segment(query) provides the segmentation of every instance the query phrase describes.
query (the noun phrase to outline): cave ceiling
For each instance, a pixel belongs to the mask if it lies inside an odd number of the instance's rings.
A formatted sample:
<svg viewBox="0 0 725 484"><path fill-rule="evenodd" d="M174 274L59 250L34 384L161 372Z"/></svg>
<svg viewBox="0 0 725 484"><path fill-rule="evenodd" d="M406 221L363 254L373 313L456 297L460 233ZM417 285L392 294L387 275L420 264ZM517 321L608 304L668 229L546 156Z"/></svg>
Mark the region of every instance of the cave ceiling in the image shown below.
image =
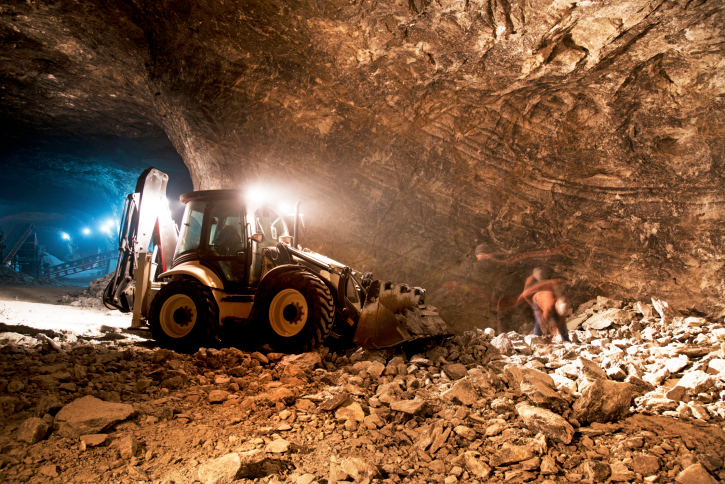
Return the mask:
<svg viewBox="0 0 725 484"><path fill-rule="evenodd" d="M670 298L674 303L692 305L722 299L725 287L722 257L723 161L725 130L725 4L721 1L563 1L559 0L377 1L37 1L3 2L0 12L3 51L0 60L0 116L5 133L64 133L129 137L168 136L189 169L196 190L263 184L304 201L309 246L340 260L431 288L504 287L511 273L531 270L522 263L501 265L474 263L473 248L482 242L492 251L557 253L547 262L581 298L597 293Z"/></svg>

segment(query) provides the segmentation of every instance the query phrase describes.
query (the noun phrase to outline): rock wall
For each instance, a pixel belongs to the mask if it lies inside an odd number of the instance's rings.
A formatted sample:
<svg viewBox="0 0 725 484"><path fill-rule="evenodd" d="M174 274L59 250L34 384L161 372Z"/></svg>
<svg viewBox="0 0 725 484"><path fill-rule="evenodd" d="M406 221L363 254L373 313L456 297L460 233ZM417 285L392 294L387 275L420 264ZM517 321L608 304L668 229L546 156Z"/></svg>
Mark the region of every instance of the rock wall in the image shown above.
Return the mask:
<svg viewBox="0 0 725 484"><path fill-rule="evenodd" d="M123 2L119 0L81 8L47 2L2 6L2 35L14 48L0 72L10 87L3 99L3 116L31 124L137 135L147 126L163 128L188 165L196 189L266 186L271 197L302 199L307 227L304 244L358 268L375 270L380 276L428 287L436 304L468 325L493 325L500 295L518 290L533 266L543 264L569 281L570 298L579 303L594 294L640 298L654 295L679 306L715 308L724 295L722 174L725 130L722 4L713 1L529 2L450 1L346 2ZM503 251L510 264L474 260L473 248L482 242L491 253Z"/></svg>

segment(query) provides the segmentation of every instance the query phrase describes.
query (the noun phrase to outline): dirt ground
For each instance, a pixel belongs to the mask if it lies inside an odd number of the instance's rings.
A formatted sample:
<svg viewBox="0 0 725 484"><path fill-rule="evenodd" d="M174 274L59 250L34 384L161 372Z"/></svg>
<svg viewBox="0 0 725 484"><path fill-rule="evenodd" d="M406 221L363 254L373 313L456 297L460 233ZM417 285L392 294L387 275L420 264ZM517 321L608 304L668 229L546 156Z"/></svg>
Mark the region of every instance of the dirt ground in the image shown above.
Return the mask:
<svg viewBox="0 0 725 484"><path fill-rule="evenodd" d="M559 344L536 336L478 330L413 348L378 351L321 349L300 355L241 351L235 348L203 348L191 355L159 348L146 331L128 331L132 317L105 308L72 306L75 288L40 286L0 286L0 482L53 483L57 482L182 483L259 483L328 484L346 482L476 483L503 482L551 484L608 482L710 484L725 478L725 354L725 326L718 321L669 315L660 319L652 305L599 299L576 315L586 326L603 328L571 331L575 343Z"/></svg>
<svg viewBox="0 0 725 484"><path fill-rule="evenodd" d="M61 287L37 285L24 285L22 286L0 286L0 302L12 302L16 301L25 302L57 305L61 304L61 298L65 295L76 296L82 293L84 288Z"/></svg>
<svg viewBox="0 0 725 484"><path fill-rule="evenodd" d="M123 314L116 310L110 310L104 307L75 307L61 303L63 296L76 297L84 291L79 288L34 285L22 286L0 286L0 322L9 325L19 325L40 330L45 330L58 332L69 331L80 334L101 334L103 326L121 329L131 327L131 315Z"/></svg>

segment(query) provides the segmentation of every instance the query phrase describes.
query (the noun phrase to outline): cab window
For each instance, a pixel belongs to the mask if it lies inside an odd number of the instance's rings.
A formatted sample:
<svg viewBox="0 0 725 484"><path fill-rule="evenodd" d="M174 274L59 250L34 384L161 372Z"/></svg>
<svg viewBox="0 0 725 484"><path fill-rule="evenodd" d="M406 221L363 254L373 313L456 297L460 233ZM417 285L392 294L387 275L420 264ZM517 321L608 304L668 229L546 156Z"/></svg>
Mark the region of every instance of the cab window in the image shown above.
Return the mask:
<svg viewBox="0 0 725 484"><path fill-rule="evenodd" d="M225 256L234 256L239 252L244 250L243 223L243 219L241 216L239 204L233 201L220 201L214 203L211 207L209 216L210 222L209 237L207 243L209 250L216 255Z"/></svg>
<svg viewBox="0 0 725 484"><path fill-rule="evenodd" d="M176 255L183 253L187 251L199 249L201 238L201 234L203 217L206 204L202 201L193 201L188 203L181 226L179 238L179 242L177 246Z"/></svg>
<svg viewBox="0 0 725 484"><path fill-rule="evenodd" d="M357 290L354 282L352 277L349 277L347 282L346 289L346 297L350 302L355 303L359 303L359 299Z"/></svg>
<svg viewBox="0 0 725 484"><path fill-rule="evenodd" d="M280 216L273 210L266 206L259 209L255 212L255 224L256 232L264 234L267 245L263 246L274 246L279 241L279 237L285 235L285 226L281 216Z"/></svg>

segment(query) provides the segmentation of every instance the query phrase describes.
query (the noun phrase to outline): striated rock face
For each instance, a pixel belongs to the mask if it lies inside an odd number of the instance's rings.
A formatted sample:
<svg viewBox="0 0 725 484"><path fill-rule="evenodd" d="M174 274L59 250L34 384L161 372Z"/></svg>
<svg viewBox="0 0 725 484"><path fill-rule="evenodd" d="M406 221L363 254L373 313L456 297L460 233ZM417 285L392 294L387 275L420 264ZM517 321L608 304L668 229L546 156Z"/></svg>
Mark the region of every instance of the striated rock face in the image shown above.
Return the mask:
<svg viewBox="0 0 725 484"><path fill-rule="evenodd" d="M0 65L2 125L135 136L165 132L188 165L196 189L266 185L270 196L301 198L308 230L302 243L334 258L389 278L428 287L442 313L464 325L492 323L500 294L518 290L534 265L545 263L570 282L571 299L582 301L596 289L599 294L661 297L679 305L711 307L725 294L722 254L723 168L725 121L723 46L725 13L717 2L637 0L577 3L537 0L526 2L446 1L350 2L164 2L115 0L77 4L39 1L1 6L0 36L7 49ZM473 247L485 243L487 252L510 251L496 259L474 262Z"/></svg>

